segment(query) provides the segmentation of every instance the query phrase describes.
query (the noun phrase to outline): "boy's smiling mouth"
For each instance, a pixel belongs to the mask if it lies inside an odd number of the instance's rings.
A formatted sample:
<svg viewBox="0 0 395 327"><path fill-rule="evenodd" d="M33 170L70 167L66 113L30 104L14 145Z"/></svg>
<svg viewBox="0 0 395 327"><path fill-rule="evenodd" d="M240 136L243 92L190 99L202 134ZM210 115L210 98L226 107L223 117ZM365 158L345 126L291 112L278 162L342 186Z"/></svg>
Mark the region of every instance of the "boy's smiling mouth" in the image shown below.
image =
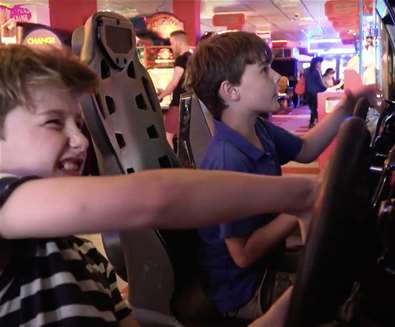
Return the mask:
<svg viewBox="0 0 395 327"><path fill-rule="evenodd" d="M64 159L59 161L58 168L63 174L68 175L76 176L80 175L80 174L84 160L80 158L66 158Z"/></svg>

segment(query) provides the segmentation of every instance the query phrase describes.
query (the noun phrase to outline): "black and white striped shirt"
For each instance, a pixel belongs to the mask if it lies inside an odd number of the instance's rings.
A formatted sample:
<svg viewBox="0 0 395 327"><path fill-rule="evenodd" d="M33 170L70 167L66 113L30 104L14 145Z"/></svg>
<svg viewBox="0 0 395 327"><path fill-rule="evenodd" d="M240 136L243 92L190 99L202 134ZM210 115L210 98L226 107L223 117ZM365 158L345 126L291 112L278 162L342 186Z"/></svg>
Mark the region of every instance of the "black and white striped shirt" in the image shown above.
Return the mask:
<svg viewBox="0 0 395 327"><path fill-rule="evenodd" d="M128 316L131 312L127 304L122 299L117 287L116 276L112 267L90 242L76 237L66 237L68 238L41 239L13 241L2 243L0 251L4 251L6 246L16 250L10 261L0 273L0 326L11 327L15 326L32 327L44 326L48 327L111 326L118 326L118 322ZM0 187L0 196L2 191Z"/></svg>

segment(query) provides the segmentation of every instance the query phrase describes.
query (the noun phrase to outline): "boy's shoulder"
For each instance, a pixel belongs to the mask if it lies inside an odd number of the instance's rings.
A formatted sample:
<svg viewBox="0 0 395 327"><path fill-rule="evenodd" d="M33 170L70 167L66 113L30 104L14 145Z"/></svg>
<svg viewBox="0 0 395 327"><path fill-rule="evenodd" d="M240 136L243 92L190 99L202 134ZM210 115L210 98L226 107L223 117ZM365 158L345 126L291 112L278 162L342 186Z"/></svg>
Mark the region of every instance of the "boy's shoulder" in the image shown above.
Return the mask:
<svg viewBox="0 0 395 327"><path fill-rule="evenodd" d="M208 147L205 155L200 165L200 168L205 169L217 169L222 170L241 171L246 172L250 170L250 165L248 157L245 152L240 149L242 148L230 140L218 138L213 138Z"/></svg>
<svg viewBox="0 0 395 327"><path fill-rule="evenodd" d="M15 176L7 173L0 172L0 179L6 177L10 177Z"/></svg>
<svg viewBox="0 0 395 327"><path fill-rule="evenodd" d="M33 176L29 176L19 177L9 174L4 173L0 173L0 209L2 208L1 207L16 188L25 182L33 179L37 179L39 177Z"/></svg>

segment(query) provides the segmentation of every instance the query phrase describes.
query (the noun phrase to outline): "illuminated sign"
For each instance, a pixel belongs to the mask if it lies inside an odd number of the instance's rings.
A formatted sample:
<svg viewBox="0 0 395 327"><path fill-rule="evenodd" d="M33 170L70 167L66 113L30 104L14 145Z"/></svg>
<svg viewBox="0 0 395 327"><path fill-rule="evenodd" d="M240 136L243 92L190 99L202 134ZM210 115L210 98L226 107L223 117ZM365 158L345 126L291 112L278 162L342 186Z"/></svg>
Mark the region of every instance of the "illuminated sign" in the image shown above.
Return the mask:
<svg viewBox="0 0 395 327"><path fill-rule="evenodd" d="M30 33L24 38L23 43L24 44L31 46L44 46L48 45L61 47L62 43L58 37L58 36L49 30L45 29L36 29Z"/></svg>
<svg viewBox="0 0 395 327"><path fill-rule="evenodd" d="M147 29L151 31L155 32L162 38L169 38L172 32L178 30L184 30L184 24L177 17L172 14L168 13L157 13L147 17L146 20Z"/></svg>
<svg viewBox="0 0 395 327"><path fill-rule="evenodd" d="M25 43L29 45L39 45L48 44L52 45L57 44L55 37L51 36L47 37L29 37L25 39L26 41Z"/></svg>
<svg viewBox="0 0 395 327"><path fill-rule="evenodd" d="M318 55L341 54L352 54L356 53L355 48L353 44L345 45L341 38L332 38L312 39L308 38L307 41L307 45L308 53L315 53Z"/></svg>
<svg viewBox="0 0 395 327"><path fill-rule="evenodd" d="M14 5L12 6L6 3L0 3L0 42L4 44L11 44L16 43L20 40L17 39L16 24L18 22L29 22L32 18L32 13L29 9L24 6L20 5Z"/></svg>
<svg viewBox="0 0 395 327"><path fill-rule="evenodd" d="M4 3L0 3L0 24L5 24L8 20L13 19L14 21L21 22L29 22L32 18L32 13L29 9L24 6L20 5L8 6Z"/></svg>
<svg viewBox="0 0 395 327"><path fill-rule="evenodd" d="M32 16L32 12L27 8L20 5L16 5L11 8L11 12L10 14L11 18L12 18L19 22L27 22L31 20Z"/></svg>

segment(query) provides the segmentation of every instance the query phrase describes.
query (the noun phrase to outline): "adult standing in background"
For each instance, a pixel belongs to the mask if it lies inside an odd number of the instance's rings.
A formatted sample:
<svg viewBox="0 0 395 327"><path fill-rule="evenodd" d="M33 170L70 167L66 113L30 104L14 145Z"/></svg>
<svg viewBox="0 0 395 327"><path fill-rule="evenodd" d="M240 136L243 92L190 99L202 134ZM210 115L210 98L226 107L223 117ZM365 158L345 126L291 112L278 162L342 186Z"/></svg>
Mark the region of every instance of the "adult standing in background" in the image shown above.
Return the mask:
<svg viewBox="0 0 395 327"><path fill-rule="evenodd" d="M185 32L181 30L170 33L170 43L175 57L174 72L171 80L164 90L159 92L158 97L160 101L166 96L172 94L172 99L168 111L164 115L164 119L167 141L173 149L173 142L174 136L178 133L179 123L179 108L180 96L185 90L183 86L184 78L184 74L188 60L191 55L187 41L187 36Z"/></svg>
<svg viewBox="0 0 395 327"><path fill-rule="evenodd" d="M326 90L328 88L324 84L322 79L321 72L321 66L323 59L322 57L315 57L311 60L310 67L306 69L304 75L305 81L306 101L309 107L311 113L310 116L309 128L312 128L316 123L318 119L317 104L318 106L317 99L317 94Z"/></svg>
<svg viewBox="0 0 395 327"><path fill-rule="evenodd" d="M365 85L375 84L376 83L375 60L375 55L374 40L373 36L368 35L365 39L365 46L363 47L362 54L363 66L364 70L362 76L364 86Z"/></svg>

